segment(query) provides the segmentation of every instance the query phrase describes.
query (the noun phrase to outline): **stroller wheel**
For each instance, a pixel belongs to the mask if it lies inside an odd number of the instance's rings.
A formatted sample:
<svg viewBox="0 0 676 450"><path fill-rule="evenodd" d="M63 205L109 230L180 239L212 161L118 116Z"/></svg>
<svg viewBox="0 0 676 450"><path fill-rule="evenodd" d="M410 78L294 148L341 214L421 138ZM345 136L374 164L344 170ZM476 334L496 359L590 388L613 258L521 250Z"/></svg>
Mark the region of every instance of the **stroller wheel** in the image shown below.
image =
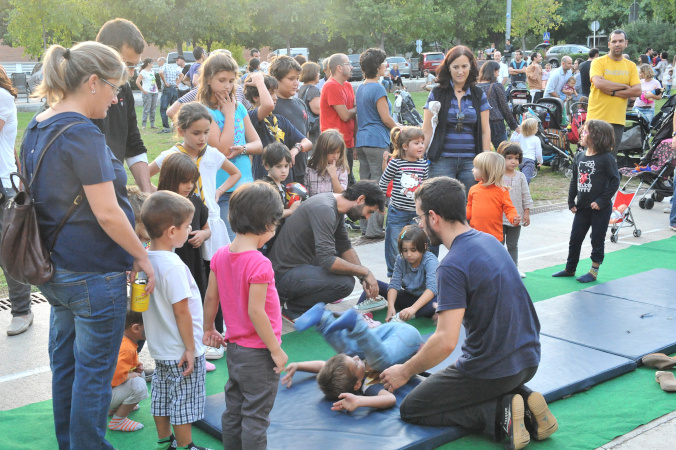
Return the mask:
<svg viewBox="0 0 676 450"><path fill-rule="evenodd" d="M639 207L642 209L646 209L646 198L641 198L639 202Z"/></svg>
<svg viewBox="0 0 676 450"><path fill-rule="evenodd" d="M646 198L645 205L645 209L651 210L654 206L655 201L651 198Z"/></svg>
<svg viewBox="0 0 676 450"><path fill-rule="evenodd" d="M568 179L572 179L573 174L573 170L572 167L568 167L564 170L564 174Z"/></svg>
<svg viewBox="0 0 676 450"><path fill-rule="evenodd" d="M665 197L657 192L653 192L651 196L653 200L657 202L661 202L664 198Z"/></svg>
<svg viewBox="0 0 676 450"><path fill-rule="evenodd" d="M610 238L611 242L613 243L617 243L618 241L618 236L614 234L612 234Z"/></svg>
<svg viewBox="0 0 676 450"><path fill-rule="evenodd" d="M641 236L641 230L637 229L633 231L633 232L634 237L638 237L637 238Z"/></svg>

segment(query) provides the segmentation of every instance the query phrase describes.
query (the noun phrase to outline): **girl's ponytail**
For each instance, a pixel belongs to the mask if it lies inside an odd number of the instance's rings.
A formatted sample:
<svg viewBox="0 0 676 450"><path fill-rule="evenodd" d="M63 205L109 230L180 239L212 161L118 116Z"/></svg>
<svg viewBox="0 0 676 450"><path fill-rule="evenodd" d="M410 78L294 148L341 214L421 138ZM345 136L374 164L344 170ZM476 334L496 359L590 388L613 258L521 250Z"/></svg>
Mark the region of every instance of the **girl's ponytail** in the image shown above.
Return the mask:
<svg viewBox="0 0 676 450"><path fill-rule="evenodd" d="M393 158L401 158L403 155L403 151L400 140L402 128L404 128L400 126L396 126L391 129L390 136L391 142L393 146Z"/></svg>

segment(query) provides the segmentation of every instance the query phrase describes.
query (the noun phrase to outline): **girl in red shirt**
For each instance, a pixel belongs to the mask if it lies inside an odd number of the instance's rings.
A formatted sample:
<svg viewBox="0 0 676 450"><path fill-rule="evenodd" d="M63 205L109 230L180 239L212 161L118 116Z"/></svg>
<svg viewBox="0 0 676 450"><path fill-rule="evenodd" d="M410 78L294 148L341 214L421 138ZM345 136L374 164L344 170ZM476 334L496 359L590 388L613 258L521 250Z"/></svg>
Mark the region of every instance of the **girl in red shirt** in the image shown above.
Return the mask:
<svg viewBox="0 0 676 450"><path fill-rule="evenodd" d="M478 183L469 190L466 212L468 221L473 228L492 235L502 243L503 239L502 217L504 213L509 221L515 226L519 225L521 219L511 201L508 190L503 183L503 176L505 172L505 160L503 156L494 152L483 152L475 157L473 163L474 167L472 171L475 179Z"/></svg>

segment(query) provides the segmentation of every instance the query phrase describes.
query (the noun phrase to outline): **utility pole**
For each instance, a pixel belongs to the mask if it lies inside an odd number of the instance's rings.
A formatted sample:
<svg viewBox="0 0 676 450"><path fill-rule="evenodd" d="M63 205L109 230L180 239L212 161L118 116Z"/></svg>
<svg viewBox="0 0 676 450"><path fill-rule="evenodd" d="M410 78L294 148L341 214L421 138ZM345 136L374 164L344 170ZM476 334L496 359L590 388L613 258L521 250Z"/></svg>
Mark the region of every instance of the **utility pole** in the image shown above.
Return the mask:
<svg viewBox="0 0 676 450"><path fill-rule="evenodd" d="M511 0L507 0L506 22L506 35L505 39L510 39L511 41L511 15L512 5Z"/></svg>

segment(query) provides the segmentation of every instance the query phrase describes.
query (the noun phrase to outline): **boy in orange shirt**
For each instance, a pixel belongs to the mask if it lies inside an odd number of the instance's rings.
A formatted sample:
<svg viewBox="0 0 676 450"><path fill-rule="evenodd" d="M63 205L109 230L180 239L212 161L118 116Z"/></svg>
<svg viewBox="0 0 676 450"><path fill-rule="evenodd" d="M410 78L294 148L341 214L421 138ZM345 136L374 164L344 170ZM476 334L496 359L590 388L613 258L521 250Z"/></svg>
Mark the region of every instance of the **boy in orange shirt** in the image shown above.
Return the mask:
<svg viewBox="0 0 676 450"><path fill-rule="evenodd" d="M148 397L148 392L144 375L143 364L139 361L137 349L139 340L145 339L145 334L142 314L129 310L126 315L124 336L119 350L118 361L112 383L112 397L108 414L113 416L108 426L109 430L130 432L142 429L145 425L127 418L131 412L138 409L138 403Z"/></svg>

